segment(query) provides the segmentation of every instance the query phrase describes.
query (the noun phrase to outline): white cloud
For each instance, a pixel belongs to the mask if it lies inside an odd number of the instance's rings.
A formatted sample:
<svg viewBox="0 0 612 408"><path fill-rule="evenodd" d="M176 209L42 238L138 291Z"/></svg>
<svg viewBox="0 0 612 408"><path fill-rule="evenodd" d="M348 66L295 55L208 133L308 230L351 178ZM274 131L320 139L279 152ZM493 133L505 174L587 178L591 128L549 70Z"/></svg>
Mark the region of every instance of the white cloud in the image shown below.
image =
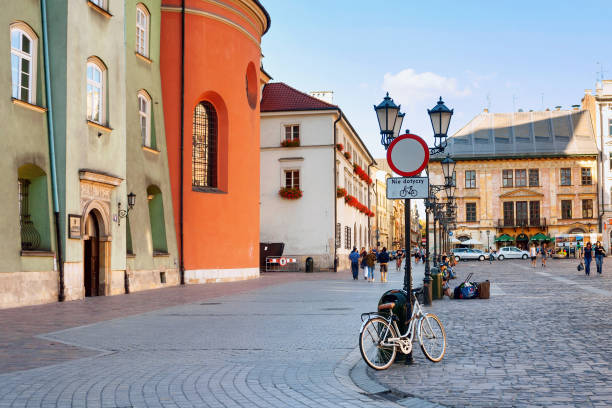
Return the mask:
<svg viewBox="0 0 612 408"><path fill-rule="evenodd" d="M416 101L437 99L440 95L444 98L449 96L458 97L465 97L471 95L471 88L467 86L462 88L459 87L455 78L446 77L430 72L417 73L414 69L405 69L395 74L388 73L384 75L383 86L383 90L389 91L392 97L397 101L402 101L409 104Z"/></svg>

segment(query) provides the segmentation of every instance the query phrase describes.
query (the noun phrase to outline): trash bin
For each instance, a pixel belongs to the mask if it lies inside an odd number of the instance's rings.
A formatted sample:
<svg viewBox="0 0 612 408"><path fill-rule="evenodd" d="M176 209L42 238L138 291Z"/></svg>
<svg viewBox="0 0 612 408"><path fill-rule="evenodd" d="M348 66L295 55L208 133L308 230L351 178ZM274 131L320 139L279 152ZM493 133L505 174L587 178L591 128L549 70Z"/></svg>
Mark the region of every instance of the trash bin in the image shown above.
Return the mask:
<svg viewBox="0 0 612 408"><path fill-rule="evenodd" d="M305 272L313 272L314 270L314 262L312 257L307 257L305 263Z"/></svg>
<svg viewBox="0 0 612 408"><path fill-rule="evenodd" d="M409 317L409 306L408 295L405 291L397 289L387 291L383 294L378 303L378 305L386 303L394 302L395 304L393 312L398 318L397 325L403 335L406 330ZM389 315L388 311L380 311L380 315Z"/></svg>
<svg viewBox="0 0 612 408"><path fill-rule="evenodd" d="M442 275L438 267L433 267L432 269L431 267L432 285L432 299L440 299L443 297L442 286Z"/></svg>

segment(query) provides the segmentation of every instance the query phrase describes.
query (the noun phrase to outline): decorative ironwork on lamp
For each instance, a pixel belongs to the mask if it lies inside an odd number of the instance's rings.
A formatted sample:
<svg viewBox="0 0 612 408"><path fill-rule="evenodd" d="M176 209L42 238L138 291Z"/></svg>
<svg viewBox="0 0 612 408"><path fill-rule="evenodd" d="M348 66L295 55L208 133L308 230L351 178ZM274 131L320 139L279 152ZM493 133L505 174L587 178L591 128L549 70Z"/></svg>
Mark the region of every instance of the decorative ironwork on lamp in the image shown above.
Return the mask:
<svg viewBox="0 0 612 408"><path fill-rule="evenodd" d="M118 202L118 225L120 225L120 220L127 217L130 210L132 210L135 204L135 200L136 196L134 193L130 192L127 197L128 202L128 206L126 210L122 210L121 207L121 202Z"/></svg>
<svg viewBox="0 0 612 408"><path fill-rule="evenodd" d="M396 124L401 106L397 106L389 96L388 91L383 100L379 105L374 107L378 119L381 136L381 144L387 149L395 137ZM403 114L401 118L403 121ZM399 134L399 127L398 132Z"/></svg>

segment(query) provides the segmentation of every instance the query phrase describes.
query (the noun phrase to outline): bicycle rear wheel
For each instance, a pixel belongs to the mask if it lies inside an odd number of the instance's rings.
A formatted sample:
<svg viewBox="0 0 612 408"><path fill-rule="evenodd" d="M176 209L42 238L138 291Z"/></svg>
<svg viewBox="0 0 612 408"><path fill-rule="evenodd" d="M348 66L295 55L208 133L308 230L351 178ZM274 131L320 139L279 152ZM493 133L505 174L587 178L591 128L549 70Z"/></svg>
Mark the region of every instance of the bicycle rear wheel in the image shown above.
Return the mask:
<svg viewBox="0 0 612 408"><path fill-rule="evenodd" d="M433 362L438 362L444 357L446 346L446 337L444 328L438 317L432 313L428 313L419 320L419 340L422 351L429 360Z"/></svg>
<svg viewBox="0 0 612 408"><path fill-rule="evenodd" d="M393 327L384 319L379 317L368 320L360 334L359 344L362 357L367 364L374 369L379 370L387 369L393 362L396 356L397 351L395 346L386 342L390 338L397 338L397 335Z"/></svg>

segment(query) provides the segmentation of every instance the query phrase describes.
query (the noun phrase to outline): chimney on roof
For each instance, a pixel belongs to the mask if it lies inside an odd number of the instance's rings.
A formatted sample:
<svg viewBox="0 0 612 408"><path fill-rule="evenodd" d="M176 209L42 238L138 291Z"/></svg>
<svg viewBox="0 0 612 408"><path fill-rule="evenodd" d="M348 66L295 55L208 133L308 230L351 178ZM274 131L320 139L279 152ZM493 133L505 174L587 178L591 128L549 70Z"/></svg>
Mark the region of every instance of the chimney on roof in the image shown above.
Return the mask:
<svg viewBox="0 0 612 408"><path fill-rule="evenodd" d="M333 105L333 97L334 92L332 91L313 91L308 93L312 96L318 99Z"/></svg>
<svg viewBox="0 0 612 408"><path fill-rule="evenodd" d="M558 111L560 110L562 106L555 106L555 110Z"/></svg>
<svg viewBox="0 0 612 408"><path fill-rule="evenodd" d="M591 95L592 93L592 89L585 89L585 95Z"/></svg>
<svg viewBox="0 0 612 408"><path fill-rule="evenodd" d="M483 111L484 113L488 113L489 112L488 108L484 108Z"/></svg>
<svg viewBox="0 0 612 408"><path fill-rule="evenodd" d="M581 105L572 105L572 110L577 111L579 110L580 106Z"/></svg>

